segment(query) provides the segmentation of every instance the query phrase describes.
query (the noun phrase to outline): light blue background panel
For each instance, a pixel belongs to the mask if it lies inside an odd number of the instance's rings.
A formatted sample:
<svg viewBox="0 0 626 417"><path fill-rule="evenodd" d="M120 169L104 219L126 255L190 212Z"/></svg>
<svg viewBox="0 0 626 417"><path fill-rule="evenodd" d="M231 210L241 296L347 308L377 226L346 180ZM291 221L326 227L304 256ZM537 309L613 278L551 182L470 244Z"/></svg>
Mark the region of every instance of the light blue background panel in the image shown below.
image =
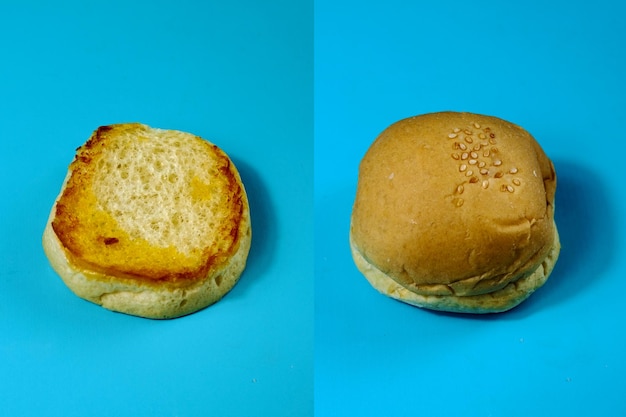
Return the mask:
<svg viewBox="0 0 626 417"><path fill-rule="evenodd" d="M0 121L2 197L0 203L0 414L8 416L310 416L313 412L313 194L312 2L256 1L201 2L181 1L35 2L1 2L0 7ZM74 152L99 125L136 121L156 127L188 131L213 142L226 151L238 167L247 190L252 213L253 239L247 268L236 287L218 303L196 314L169 321L153 321L110 312L73 295L49 266L41 247L41 234Z"/></svg>
<svg viewBox="0 0 626 417"><path fill-rule="evenodd" d="M626 315L623 304L626 271L623 212L623 135L626 104L624 6L618 2L513 1L367 2L317 0L315 18L315 276L316 311L315 330L315 413L319 417L358 415L395 416L491 416L626 415L626 359ZM505 314L477 316L433 313L386 298L373 289L352 263L348 242L349 222L360 159L379 133L393 122L408 116L442 110L467 111L495 115L521 125L533 134L553 161L557 171L556 219L562 239L562 254L548 283L522 305Z"/></svg>
<svg viewBox="0 0 626 417"><path fill-rule="evenodd" d="M368 415L494 416L559 415L625 415L626 332L621 297L626 287L621 190L621 133L626 102L624 6L616 2L427 2L275 1L262 3L240 0L233 2L121 2L1 3L0 8L0 100L3 194L0 203L0 413L4 415L297 416L321 416ZM359 161L377 134L402 117L439 110L463 110L500 116L529 129L555 163L559 180L555 210L564 250L549 282L518 308L500 315L467 316L428 312L378 295L354 267L348 248L349 219ZM214 306L179 320L153 321L110 312L75 297L50 268L41 248L41 233L74 151L98 125L128 121L192 132L218 144L231 156L240 170L249 195L253 222L253 243L248 267L234 290ZM313 48L313 11L315 15L315 52Z"/></svg>

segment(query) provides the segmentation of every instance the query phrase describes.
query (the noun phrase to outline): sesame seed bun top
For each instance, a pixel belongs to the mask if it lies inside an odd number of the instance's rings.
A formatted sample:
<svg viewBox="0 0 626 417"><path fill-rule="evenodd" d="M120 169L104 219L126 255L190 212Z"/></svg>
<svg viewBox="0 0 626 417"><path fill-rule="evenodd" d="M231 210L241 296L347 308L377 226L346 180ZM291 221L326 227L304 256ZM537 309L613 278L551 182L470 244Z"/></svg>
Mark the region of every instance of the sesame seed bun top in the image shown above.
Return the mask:
<svg viewBox="0 0 626 417"><path fill-rule="evenodd" d="M555 246L554 201L556 177L553 165L534 138L522 128L499 118L468 113L442 112L408 118L395 123L382 132L367 152L360 165L357 192L352 214L351 237L354 246L366 261L408 290L423 295L465 297L491 293L534 272Z"/></svg>

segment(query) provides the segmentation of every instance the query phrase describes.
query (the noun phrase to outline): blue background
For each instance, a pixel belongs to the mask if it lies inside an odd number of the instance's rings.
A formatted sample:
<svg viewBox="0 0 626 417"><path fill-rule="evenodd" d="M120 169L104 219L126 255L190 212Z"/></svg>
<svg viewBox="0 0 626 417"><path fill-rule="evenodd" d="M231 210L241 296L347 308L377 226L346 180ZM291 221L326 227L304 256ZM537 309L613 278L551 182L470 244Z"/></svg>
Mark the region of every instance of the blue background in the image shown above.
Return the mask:
<svg viewBox="0 0 626 417"><path fill-rule="evenodd" d="M0 207L0 416L308 416L313 411L313 64L312 3L304 1L126 1L0 2L0 121L2 197ZM73 296L49 266L41 247L41 234L74 152L99 125L131 121L191 132L219 145L232 157L246 185L252 212L253 240L247 268L236 287L219 303L194 315L170 321L155 321L113 313Z"/></svg>
<svg viewBox="0 0 626 417"><path fill-rule="evenodd" d="M387 1L315 0L315 309L315 412L317 416L367 415L372 416L501 416L626 415L626 315L622 298L626 291L626 272L623 211L623 143L626 107L626 33L624 4L616 1L573 2L569 1ZM529 129L555 163L558 176L556 219L562 238L562 254L548 283L517 309L499 315L465 316L430 312L386 298L373 289L353 265L348 244L349 220L356 185L358 162L378 134L391 123L408 116L442 110L470 111L498 116Z"/></svg>
<svg viewBox="0 0 626 417"><path fill-rule="evenodd" d="M617 1L575 2L452 2L359 2L346 0L288 1L114 1L106 2L0 2L0 107L3 187L0 216L0 415L311 416L343 416L464 415L469 416L626 415L626 328L621 296L626 290L621 189L622 167L621 148L626 102L625 7ZM564 249L550 281L521 306L505 314L473 317L429 312L378 295L354 267L348 248L348 228L359 160L380 131L401 117L441 110L462 110L497 115L527 128L541 143L558 168L557 218ZM237 164L249 194L253 224L253 243L247 270L233 291L217 304L196 314L170 321L153 321L110 312L75 297L50 268L39 243L47 217L74 152L98 125L130 121L193 132L221 146Z"/></svg>

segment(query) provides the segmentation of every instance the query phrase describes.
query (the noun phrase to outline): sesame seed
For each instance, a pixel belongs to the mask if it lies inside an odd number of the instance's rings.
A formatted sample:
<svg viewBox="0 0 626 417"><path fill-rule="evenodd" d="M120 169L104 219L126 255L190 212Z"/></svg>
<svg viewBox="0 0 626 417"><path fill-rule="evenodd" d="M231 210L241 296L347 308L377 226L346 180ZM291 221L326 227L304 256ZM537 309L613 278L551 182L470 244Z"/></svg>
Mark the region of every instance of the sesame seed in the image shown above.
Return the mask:
<svg viewBox="0 0 626 417"><path fill-rule="evenodd" d="M490 152L491 151L487 150L483 152L483 156L485 157L489 157L490 153Z"/></svg>
<svg viewBox="0 0 626 417"><path fill-rule="evenodd" d="M455 149L459 149L460 148L459 144L460 146L459 142L454 142L453 148Z"/></svg>
<svg viewBox="0 0 626 417"><path fill-rule="evenodd" d="M491 138L495 138L495 134L494 133L490 133L489 136Z"/></svg>
<svg viewBox="0 0 626 417"><path fill-rule="evenodd" d="M487 189L489 185L489 181L487 180L483 180L482 183L482 188L486 189L486 187Z"/></svg>
<svg viewBox="0 0 626 417"><path fill-rule="evenodd" d="M511 193L514 192L514 188L510 185L507 185L506 188L507 191Z"/></svg>
<svg viewBox="0 0 626 417"><path fill-rule="evenodd" d="M500 171L499 171L495 173L494 176L496 178L501 178L503 175L504 174Z"/></svg>
<svg viewBox="0 0 626 417"><path fill-rule="evenodd" d="M509 171L509 173L514 174L518 172L518 169L514 167L515 168L511 168Z"/></svg>
<svg viewBox="0 0 626 417"><path fill-rule="evenodd" d="M471 183L475 183L478 182L478 178L474 176L475 177L470 178L469 182Z"/></svg>
<svg viewBox="0 0 626 417"><path fill-rule="evenodd" d="M478 137L481 139L486 139L486 135L483 133L479 133Z"/></svg>
<svg viewBox="0 0 626 417"><path fill-rule="evenodd" d="M500 160L495 160L493 163L494 166L498 166L502 165L502 161Z"/></svg>
<svg viewBox="0 0 626 417"><path fill-rule="evenodd" d="M489 143L494 144L498 143L497 142L494 138L490 138L489 141Z"/></svg>
<svg viewBox="0 0 626 417"><path fill-rule="evenodd" d="M467 129L465 129L464 132L466 135L471 135L473 132L471 130Z"/></svg>
<svg viewBox="0 0 626 417"><path fill-rule="evenodd" d="M476 151L480 150L481 146L481 144L475 144L473 148L474 151Z"/></svg>
<svg viewBox="0 0 626 417"><path fill-rule="evenodd" d="M498 148L494 146L494 147L491 148L491 152L496 153L500 152L499 151L499 149Z"/></svg>
<svg viewBox="0 0 626 417"><path fill-rule="evenodd" d="M457 137L457 134L455 133L450 133L449 135L448 133L448 138L452 139Z"/></svg>
<svg viewBox="0 0 626 417"><path fill-rule="evenodd" d="M456 198L454 202L456 206L457 207L461 207L463 205L464 201L462 198L457 198L457 200Z"/></svg>
<svg viewBox="0 0 626 417"><path fill-rule="evenodd" d="M478 158L478 154L476 152L472 152L471 151L470 156L475 159Z"/></svg>
<svg viewBox="0 0 626 417"><path fill-rule="evenodd" d="M466 142L469 143L473 143L473 138L470 136L466 136L465 139Z"/></svg>
<svg viewBox="0 0 626 417"><path fill-rule="evenodd" d="M451 155L453 159L458 160L460 157L458 153L452 153Z"/></svg>
<svg viewBox="0 0 626 417"><path fill-rule="evenodd" d="M472 176L473 175L473 171L472 170L468 170L465 175L468 177Z"/></svg>
<svg viewBox="0 0 626 417"><path fill-rule="evenodd" d="M486 166L486 163L484 161L480 161L478 165L481 169L482 168Z"/></svg>
<svg viewBox="0 0 626 417"><path fill-rule="evenodd" d="M481 128L480 127L480 124L479 124L475 122L474 124L473 122L473 126L477 129Z"/></svg>
<svg viewBox="0 0 626 417"><path fill-rule="evenodd" d="M467 165L465 164L461 164L459 167L459 171L462 172L463 172L467 169Z"/></svg>
<svg viewBox="0 0 626 417"><path fill-rule="evenodd" d="M392 172L388 177L389 180L393 179L395 174Z"/></svg>
<svg viewBox="0 0 626 417"><path fill-rule="evenodd" d="M481 170L480 168L480 173L483 175L487 175L489 171L487 170L489 169L482 168Z"/></svg>
<svg viewBox="0 0 626 417"><path fill-rule="evenodd" d="M461 132L460 131L461 129L457 127L458 128L454 128L453 131L455 133Z"/></svg>
<svg viewBox="0 0 626 417"><path fill-rule="evenodd" d="M513 184L517 186L521 185L521 181L520 180L516 178L517 179L514 179L512 180Z"/></svg>
<svg viewBox="0 0 626 417"><path fill-rule="evenodd" d="M456 190L456 191L458 194L462 194L464 190L464 186L463 185L459 185Z"/></svg>
<svg viewBox="0 0 626 417"><path fill-rule="evenodd" d="M464 160L468 159L468 155L470 155L466 152L463 152L461 155L461 159Z"/></svg>
<svg viewBox="0 0 626 417"><path fill-rule="evenodd" d="M477 164L477 160L475 159L471 159L467 162L471 165L473 165Z"/></svg>
<svg viewBox="0 0 626 417"><path fill-rule="evenodd" d="M462 150L467 150L467 146L463 143L459 143L459 148Z"/></svg>

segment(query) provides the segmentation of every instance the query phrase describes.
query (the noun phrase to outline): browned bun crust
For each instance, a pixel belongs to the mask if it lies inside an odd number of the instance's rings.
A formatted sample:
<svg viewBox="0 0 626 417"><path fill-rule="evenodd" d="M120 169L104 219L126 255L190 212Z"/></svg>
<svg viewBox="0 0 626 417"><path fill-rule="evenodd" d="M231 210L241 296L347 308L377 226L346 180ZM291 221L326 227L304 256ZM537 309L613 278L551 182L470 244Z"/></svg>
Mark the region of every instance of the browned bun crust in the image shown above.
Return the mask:
<svg viewBox="0 0 626 417"><path fill-rule="evenodd" d="M425 299L411 304L449 311L485 312L502 311L515 306L546 281L560 249L554 218L554 203L556 176L553 165L534 138L522 128L499 118L468 113L442 112L407 118L388 127L374 142L361 162L350 233L357 264L365 274L363 261L381 272L401 288ZM470 297L491 298L510 285L520 287L519 291L499 293L503 300L480 307L466 304ZM532 276L533 286L519 285ZM539 269L543 278L537 279Z"/></svg>
<svg viewBox="0 0 626 417"><path fill-rule="evenodd" d="M215 145L189 133L152 128L137 122L99 127L82 147L78 148L59 196L52 209L43 240L44 249L53 267L72 291L81 297L115 311L151 318L171 318L191 313L216 302L235 285L244 268L250 245L251 233L248 200L237 169L227 155Z"/></svg>

